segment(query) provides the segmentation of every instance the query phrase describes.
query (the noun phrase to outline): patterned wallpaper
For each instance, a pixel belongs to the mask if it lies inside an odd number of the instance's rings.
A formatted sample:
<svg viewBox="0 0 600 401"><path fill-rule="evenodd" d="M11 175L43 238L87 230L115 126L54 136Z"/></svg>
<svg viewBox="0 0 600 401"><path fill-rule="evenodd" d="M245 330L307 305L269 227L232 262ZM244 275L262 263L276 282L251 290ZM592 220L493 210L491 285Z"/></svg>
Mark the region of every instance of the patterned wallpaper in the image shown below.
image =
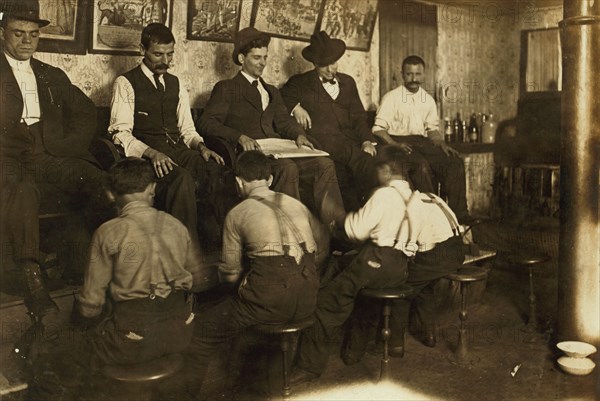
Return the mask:
<svg viewBox="0 0 600 401"><path fill-rule="evenodd" d="M462 111L463 117L473 111L485 113L494 112L497 122L516 116L519 84L520 30L557 26L562 17L562 7L538 7L531 1L516 0L510 1L475 3L479 7L438 6L438 76L438 95L441 99L440 110L441 119L445 116L455 116L457 111Z"/></svg>
<svg viewBox="0 0 600 401"><path fill-rule="evenodd" d="M205 105L215 82L234 76L240 68L232 62L231 55L234 44L224 43L186 40L187 1L175 0L173 14L173 32L177 42L172 72L178 76L189 91L192 107L201 107ZM37 53L36 57L46 62L64 69L74 83L78 86L99 106L108 106L110 102L112 85L117 76L136 66L142 57L134 56L119 56L92 54L80 55L45 53ZM354 51L347 51L339 63L339 71L351 74L356 79L364 106L373 109L379 98L378 66L379 54L378 29L376 25L370 52ZM273 38L269 48L269 63L264 74L265 81L281 87L291 75L308 70L313 66L302 58L301 51L309 43ZM252 0L243 0L240 27L249 26Z"/></svg>

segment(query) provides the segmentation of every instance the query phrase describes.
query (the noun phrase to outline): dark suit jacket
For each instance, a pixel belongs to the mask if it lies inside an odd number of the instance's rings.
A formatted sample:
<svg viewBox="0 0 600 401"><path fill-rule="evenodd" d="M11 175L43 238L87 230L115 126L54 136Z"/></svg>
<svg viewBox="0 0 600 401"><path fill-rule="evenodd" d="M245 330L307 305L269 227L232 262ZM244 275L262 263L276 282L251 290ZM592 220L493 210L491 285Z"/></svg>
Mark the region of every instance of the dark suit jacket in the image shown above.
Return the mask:
<svg viewBox="0 0 600 401"><path fill-rule="evenodd" d="M355 81L351 76L341 73L336 74L340 89L339 96L334 101L324 88L316 70L310 71L291 77L281 90L281 94L289 112L299 103L310 115L312 122L312 128L306 132L319 141L323 148L330 153L339 147L339 140L349 140L358 145L366 141L376 141L367 122L367 115L360 99Z"/></svg>
<svg viewBox="0 0 600 401"><path fill-rule="evenodd" d="M62 70L32 58L31 66L36 78L42 119L44 145L47 152L52 155L59 157L70 157L84 159L97 164L96 159L89 153L88 149L96 130L96 109L93 102L78 88L71 83L67 76ZM24 105L22 95L14 75L3 52L0 56L0 146L2 146L2 137L13 130L20 121Z"/></svg>
<svg viewBox="0 0 600 401"><path fill-rule="evenodd" d="M270 101L268 106L263 112L259 93L240 72L234 78L218 82L215 86L199 122L199 128L203 136L216 136L224 138L235 144L242 134L254 139L281 137L294 140L305 133L301 126L291 117L285 106L277 88L266 83L261 79L262 84L270 95Z"/></svg>

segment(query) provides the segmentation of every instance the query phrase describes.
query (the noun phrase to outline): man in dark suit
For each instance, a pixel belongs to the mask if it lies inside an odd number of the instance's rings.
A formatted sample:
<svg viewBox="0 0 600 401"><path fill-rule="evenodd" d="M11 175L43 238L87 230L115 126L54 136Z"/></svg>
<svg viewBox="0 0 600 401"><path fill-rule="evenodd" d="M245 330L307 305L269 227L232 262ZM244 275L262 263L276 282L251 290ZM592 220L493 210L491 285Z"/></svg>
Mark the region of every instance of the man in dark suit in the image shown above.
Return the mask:
<svg viewBox="0 0 600 401"><path fill-rule="evenodd" d="M355 80L347 74L339 73L337 61L343 56L346 46L342 40L330 38L326 32L322 31L311 36L311 44L302 50L302 54L305 59L313 63L315 69L291 77L281 90L281 94L289 111L308 134L315 138L335 162L338 178L347 177L347 170L355 181L359 198L367 197L373 187L377 186L373 157L376 153L375 140L367 121L367 114L360 99ZM356 200L345 195L347 209L357 208Z"/></svg>
<svg viewBox="0 0 600 401"><path fill-rule="evenodd" d="M62 70L31 58L39 44L40 27L47 25L49 21L39 19L39 6L37 0L17 0L0 2L3 17L0 27L0 38L3 43L3 52L0 56L0 131L1 195L0 206L3 262L13 262L22 273L23 283L26 289L25 304L30 312L39 319L55 317L58 309L45 288L40 269L39 239L39 208L41 200L40 184L49 185L69 195L74 201L88 204L88 211L98 210L99 205L107 206L108 202L101 188L104 173L98 168L96 159L87 151L96 129L96 111L93 102L71 82Z"/></svg>
<svg viewBox="0 0 600 401"><path fill-rule="evenodd" d="M312 144L307 138L304 130L290 115L277 89L260 78L266 66L270 36L251 27L238 32L233 53L233 62L239 65L243 68L234 78L218 82L215 86L199 123L201 133L206 136L217 136L225 139L235 146L239 145L243 150L261 150L256 139L269 138L284 138L294 140L299 148L303 145L313 148ZM272 159L271 163L274 179L272 186L273 190L285 193L299 200L299 182L309 184L312 188L312 202L322 222L328 224L337 216L344 213L343 205L333 162L327 157L309 157L290 159Z"/></svg>

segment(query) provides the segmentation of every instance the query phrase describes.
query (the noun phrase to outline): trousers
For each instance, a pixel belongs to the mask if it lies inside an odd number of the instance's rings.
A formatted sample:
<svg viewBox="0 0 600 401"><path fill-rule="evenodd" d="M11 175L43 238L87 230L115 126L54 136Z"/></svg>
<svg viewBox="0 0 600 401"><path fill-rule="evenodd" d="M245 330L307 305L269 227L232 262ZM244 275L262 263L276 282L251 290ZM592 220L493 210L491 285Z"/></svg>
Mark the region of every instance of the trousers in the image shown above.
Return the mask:
<svg viewBox="0 0 600 401"><path fill-rule="evenodd" d="M298 367L302 369L319 375L324 371L332 345L336 343L342 326L350 316L353 310L356 298L362 288L387 288L396 287L407 280L407 258L405 254L398 250L388 247L379 247L369 241L361 249L359 253L349 266L343 270L325 287L318 294L315 325L303 332L300 338Z"/></svg>

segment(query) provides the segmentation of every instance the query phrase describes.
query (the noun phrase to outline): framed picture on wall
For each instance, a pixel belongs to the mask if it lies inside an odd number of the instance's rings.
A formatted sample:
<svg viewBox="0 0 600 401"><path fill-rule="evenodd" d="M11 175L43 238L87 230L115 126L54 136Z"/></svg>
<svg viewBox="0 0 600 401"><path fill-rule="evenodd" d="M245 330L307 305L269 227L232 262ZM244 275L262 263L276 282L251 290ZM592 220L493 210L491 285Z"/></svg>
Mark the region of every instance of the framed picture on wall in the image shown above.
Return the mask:
<svg viewBox="0 0 600 401"><path fill-rule="evenodd" d="M86 40L89 0L39 0L40 8L40 18L49 20L50 24L40 29L40 42L38 47L38 51L45 52L62 53L81 54L86 54Z"/></svg>
<svg viewBox="0 0 600 401"><path fill-rule="evenodd" d="M154 22L158 22L170 27L172 22L173 0L89 0L93 2L91 6L91 28L89 52L94 53L139 55L140 38L143 27Z"/></svg>
<svg viewBox="0 0 600 401"><path fill-rule="evenodd" d="M355 50L369 51L377 13L377 0L325 0L323 16L320 26L320 30L326 31L331 37L344 40L348 49Z"/></svg>
<svg viewBox="0 0 600 401"><path fill-rule="evenodd" d="M239 28L242 0L188 0L187 32L186 37L190 40L198 40L222 42L234 42L234 37Z"/></svg>
<svg viewBox="0 0 600 401"><path fill-rule="evenodd" d="M311 36L314 32L322 7L323 0L255 0L253 6L250 25L261 31L266 32L276 37L292 39L305 41L309 41Z"/></svg>

